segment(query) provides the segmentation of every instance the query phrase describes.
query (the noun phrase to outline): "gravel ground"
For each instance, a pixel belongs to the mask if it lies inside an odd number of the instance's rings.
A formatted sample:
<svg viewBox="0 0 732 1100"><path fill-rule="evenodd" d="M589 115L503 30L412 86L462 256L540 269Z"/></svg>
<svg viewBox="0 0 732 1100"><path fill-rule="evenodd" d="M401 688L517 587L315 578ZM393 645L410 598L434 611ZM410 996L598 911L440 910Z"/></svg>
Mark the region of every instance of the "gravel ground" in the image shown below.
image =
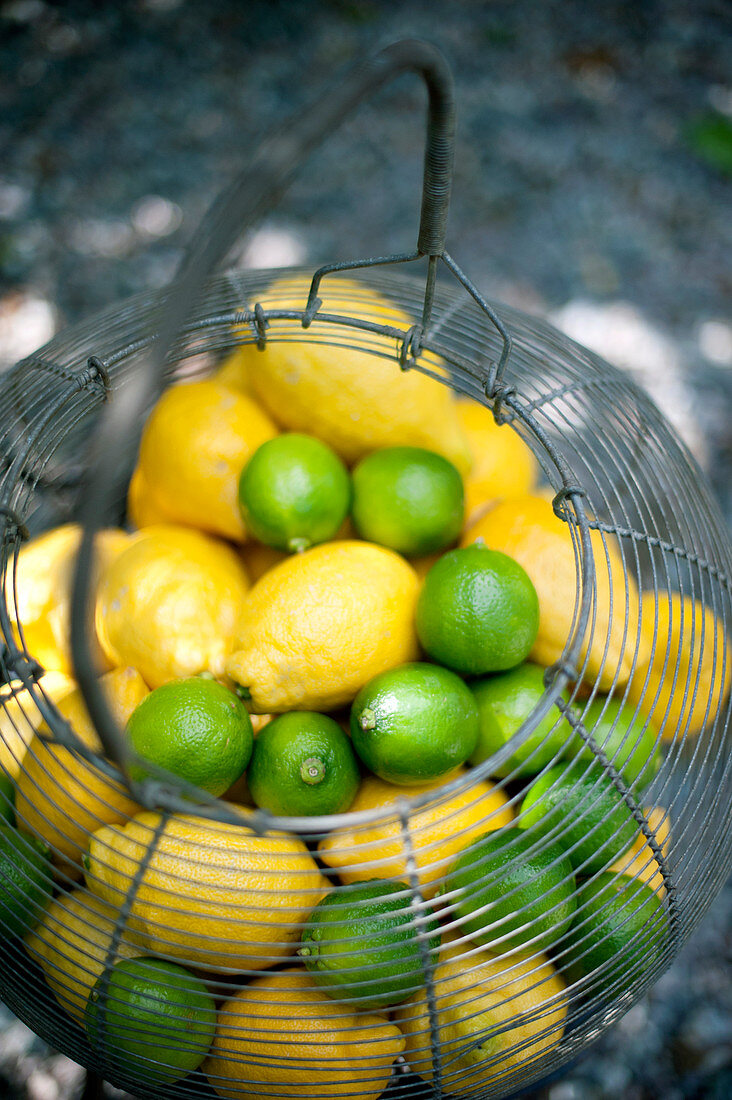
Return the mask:
<svg viewBox="0 0 732 1100"><path fill-rule="evenodd" d="M401 36L423 36L441 45L455 71L459 117L457 165L447 246L476 284L489 295L546 316L644 383L704 466L727 517L732 522L732 349L729 178L732 167L731 21L729 5L666 0L588 4L578 0L515 0L511 2L345 0L195 3L172 0L51 5L35 0L0 4L0 366L34 349L56 330L137 290L161 286L169 279L202 212L263 136L309 100L358 55ZM419 208L423 94L405 77L376 96L307 164L279 208L242 242L236 262L251 266L320 261L413 248ZM675 965L644 1000L573 1069L541 1093L543 1100L726 1098L732 1094L731 890L720 896ZM80 1091L81 1072L6 1014L0 1039L0 1095L65 1100Z"/></svg>

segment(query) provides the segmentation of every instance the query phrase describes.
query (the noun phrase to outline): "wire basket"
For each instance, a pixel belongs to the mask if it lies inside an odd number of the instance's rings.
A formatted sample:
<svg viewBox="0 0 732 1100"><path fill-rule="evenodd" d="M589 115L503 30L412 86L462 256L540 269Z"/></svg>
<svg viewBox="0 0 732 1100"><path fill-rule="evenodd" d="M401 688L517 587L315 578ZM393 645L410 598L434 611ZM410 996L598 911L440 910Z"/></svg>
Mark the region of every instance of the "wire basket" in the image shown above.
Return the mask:
<svg viewBox="0 0 732 1100"><path fill-rule="evenodd" d="M268 143L207 218L172 289L131 299L62 334L11 370L2 387L3 659L2 768L8 778L3 799L10 825L1 846L2 998L35 1032L89 1069L141 1096L334 1097L507 1096L556 1071L619 1018L671 962L725 880L731 861L729 718L730 541L699 470L647 396L602 360L535 318L484 301L443 248L452 158L452 100L449 74L439 53L420 43L402 43L385 50ZM544 693L516 734L486 760L424 789L329 817L285 818L209 796L163 772L131 780L132 754L98 671L90 626L95 538L105 526L125 522L125 499L144 418L165 386L182 378L205 376L236 348L294 341L377 357L394 370L427 374L491 410L504 433L518 432L541 463L556 520L570 536L574 599L556 657L544 670ZM422 218L416 252L320 269L213 273L239 228L261 214L307 153L368 90L404 68L421 72L431 94ZM79 518L84 530L66 529L76 565L47 567L47 589L64 599L59 621L83 695L68 706L68 682L54 682L22 591L22 550L28 538ZM323 991L308 969L313 911L327 894L339 933L339 995ZM163 968L154 1000L131 1022L117 982L120 964L149 958L185 967L186 980ZM354 884L385 880L392 922L405 944L397 968L382 909L365 924L349 902ZM576 796L538 818L525 800L528 782L552 785L560 759L573 761ZM413 324L406 326L369 315L375 290ZM138 673L116 671L126 700L147 690ZM425 258L427 285L393 267ZM541 761L530 781L515 761L521 748ZM477 843L485 836L504 839L497 866ZM51 844L53 873L38 858L33 835ZM541 883L531 895L516 867ZM331 285L344 308L326 311ZM338 272L360 267L358 287ZM596 707L609 716L600 737ZM294 296L288 278L310 290ZM566 746L549 752L559 730Z"/></svg>

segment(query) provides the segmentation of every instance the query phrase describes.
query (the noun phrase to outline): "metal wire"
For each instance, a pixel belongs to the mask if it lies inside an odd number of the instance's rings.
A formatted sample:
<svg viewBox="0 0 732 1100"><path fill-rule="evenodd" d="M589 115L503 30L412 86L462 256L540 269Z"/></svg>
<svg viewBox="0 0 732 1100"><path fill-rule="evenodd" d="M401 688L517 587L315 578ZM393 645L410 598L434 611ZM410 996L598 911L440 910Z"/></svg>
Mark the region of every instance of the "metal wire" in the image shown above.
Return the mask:
<svg viewBox="0 0 732 1100"><path fill-rule="evenodd" d="M504 1097L557 1069L618 1018L666 967L704 913L732 865L729 662L731 548L721 517L693 462L645 395L601 360L536 319L486 301L444 249L453 126L450 78L439 55L422 44L400 44L357 73L337 104L330 96L273 140L205 222L174 289L134 298L61 335L11 371L0 393L0 545L2 670L12 685L0 702L0 744L18 790L17 825L48 838L78 827L72 809L51 809L43 797L48 784L79 784L102 830L55 861L54 888L29 901L25 948L12 932L0 955L2 995L15 1012L56 1048L140 1096L289 1096L305 1087L311 1097L377 1097L391 1080L391 1096ZM143 415L166 383L213 370L224 354L247 343L260 348L301 342L377 356L395 372L416 370L491 408L496 421L531 445L552 491L554 512L570 534L575 576L574 605L562 655L545 673L545 693L527 720L498 754L434 787L385 805L314 818L284 818L213 798L161 771L140 785L127 782L130 751L109 713L88 649L93 536L105 523L119 521ZM232 216L255 216L287 182L295 165L367 90L404 68L426 77L430 106L421 225L415 252L275 273L302 280L302 302L288 290L268 292L274 272L228 272L199 285L232 240ZM499 928L489 952L472 937L458 906L464 894L445 887L456 853L486 833L522 823L526 780L502 768L550 714L575 748L575 773L588 785L576 816L612 850L612 889L623 890L619 928L634 928L627 947L578 978L568 966L593 959L593 920L587 900L545 954L529 934L518 952ZM315 904L335 889L347 919L347 884L376 878L400 881L393 895L418 947L417 992L388 1019L384 1011L333 1000L306 984L295 951ZM88 744L61 714L46 687L21 614L22 547L31 535L80 514L85 523L71 617L76 663L103 749ZM121 959L148 954L195 969L217 1001L219 1028L210 1060L177 1082L159 1076L185 1042L180 1008L180 1034L166 1032L132 1065L115 1047L115 973ZM571 887L576 897L603 873L586 854L576 821L556 818L521 830L532 842L526 859L543 859ZM624 775L621 755L652 717L666 755L646 790ZM644 672L635 591L652 594L653 626L649 670L664 648L663 685L674 685L658 720L666 689ZM621 736L611 753L595 735L587 708L606 697L625 705L614 723ZM363 939L354 931L342 939L351 996L363 996ZM372 287L413 322L403 326L368 319ZM153 813L131 816L114 804L112 780ZM93 986L101 1019L93 1049L88 1040L83 1012ZM322 310L322 280L336 287L344 312ZM631 657L627 683L620 677L613 630ZM406 277L394 268L425 261L425 281ZM665 644L664 613L689 646ZM370 960L368 982L389 974L389 960ZM497 880L476 857L477 890ZM439 917L444 940L437 947L429 936L432 918ZM557 753L534 780L556 775ZM357 269L362 289L338 277ZM596 919L609 921L610 899ZM145 1039L139 1024L127 1036Z"/></svg>

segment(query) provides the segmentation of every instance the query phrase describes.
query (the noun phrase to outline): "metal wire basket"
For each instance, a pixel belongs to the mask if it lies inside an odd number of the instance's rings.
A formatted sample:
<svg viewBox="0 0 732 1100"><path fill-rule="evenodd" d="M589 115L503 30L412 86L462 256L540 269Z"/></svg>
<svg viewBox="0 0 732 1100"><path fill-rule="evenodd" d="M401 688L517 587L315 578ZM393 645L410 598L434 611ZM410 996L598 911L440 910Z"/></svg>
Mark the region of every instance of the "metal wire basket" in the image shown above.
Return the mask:
<svg viewBox="0 0 732 1100"><path fill-rule="evenodd" d="M443 248L452 162L453 108L449 73L440 54L422 43L400 43L385 50L268 143L203 224L176 282L164 293L136 297L57 337L10 372L2 387L2 670L5 680L0 732L8 818L15 788L14 878L4 871L0 911L6 933L0 955L2 998L43 1038L98 1074L142 1096L354 1096L506 1096L557 1070L621 1016L664 970L707 910L732 861L729 707L730 541L701 473L647 396L602 360L538 320L483 299ZM205 375L236 347L305 341L378 357L395 371L423 372L491 409L504 432L519 432L541 463L555 514L571 536L575 593L561 652L544 673L545 694L516 734L487 760L417 794L406 789L388 804L327 817L285 819L208 796L162 772L138 782L128 778L132 755L98 676L89 627L95 534L124 518L124 501L144 418L164 387L185 376ZM416 252L303 271L211 274L240 230L265 210L301 160L368 90L406 68L422 73L430 98L422 219ZM82 708L65 712L27 627L29 611L18 594L19 556L28 537L79 518L73 598L69 575L48 569L48 585L66 600L60 629L70 634L74 671L99 740ZM134 1058L119 1058L114 978L116 965L140 955L182 963L199 983L213 1019L209 1031L173 983L167 1009L149 1015ZM348 883L386 878L413 949L402 999L386 998L391 962L372 950L364 973L364 938L348 905ZM563 729L583 796L530 823L516 749L549 740ZM331 999L313 984L303 963L303 928L324 892L331 890L345 922L345 999ZM547 947L536 921L561 904L556 893L526 902L511 869L539 857L556 870L567 850L576 857L554 882L577 910ZM456 853L491 830L506 838L501 874L475 854L468 886L453 876ZM661 763L644 785L626 767L643 735ZM414 323L405 327L368 316L374 289ZM54 878L33 871L32 835L52 841ZM459 903L491 887L493 901L474 911L484 918L482 937ZM523 928L520 945L490 912L498 896ZM590 708L611 706L613 736L600 738ZM349 308L328 314L318 298L332 283ZM284 277L308 281L308 296L270 288ZM393 269L425 258L427 283ZM559 754L549 754L536 774L549 780ZM339 270L357 268L360 285L340 281ZM202 1068L181 1069L193 1045ZM527 848L508 825L517 814Z"/></svg>

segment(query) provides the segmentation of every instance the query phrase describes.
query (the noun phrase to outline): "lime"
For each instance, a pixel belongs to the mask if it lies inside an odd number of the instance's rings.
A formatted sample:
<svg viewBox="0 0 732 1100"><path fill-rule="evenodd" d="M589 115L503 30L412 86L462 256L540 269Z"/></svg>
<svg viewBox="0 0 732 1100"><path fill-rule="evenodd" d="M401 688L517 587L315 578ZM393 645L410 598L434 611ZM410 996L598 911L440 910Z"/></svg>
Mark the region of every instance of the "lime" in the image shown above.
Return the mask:
<svg viewBox="0 0 732 1100"><path fill-rule="evenodd" d="M239 503L247 529L261 542L281 550L295 552L333 538L348 513L351 500L351 481L347 470L340 458L325 444L315 437L298 433L285 433L263 443L255 452L242 471L239 483Z"/></svg>
<svg viewBox="0 0 732 1100"><path fill-rule="evenodd" d="M151 957L119 960L108 975L102 974L92 989L86 1010L84 1023L93 1047L106 1054L110 1065L144 1083L170 1084L185 1076L199 1066L208 1051L214 1036L216 1014L214 1002L203 981L185 968L175 963Z"/></svg>
<svg viewBox="0 0 732 1100"><path fill-rule="evenodd" d="M544 669L534 663L526 662L513 669L481 679L470 684L478 705L480 726L477 746L470 759L470 764L479 764L502 748L527 720L544 695ZM519 778L536 774L565 751L572 729L556 708L552 708L505 761L494 768L492 774L499 777Z"/></svg>
<svg viewBox="0 0 732 1100"><path fill-rule="evenodd" d="M458 539L464 518L464 489L460 473L450 461L434 452L416 447L398 446L375 451L360 461L353 471L353 490L352 517L355 528L362 538L388 547L406 555L423 555L442 550Z"/></svg>
<svg viewBox="0 0 732 1100"><path fill-rule="evenodd" d="M646 786L658 772L662 759L659 736L652 724L634 707L609 698L598 698L583 711L578 713L584 727L615 769L621 773L627 784L637 783L641 787ZM591 749L576 731L569 741L566 754L587 762L595 758Z"/></svg>
<svg viewBox="0 0 732 1100"><path fill-rule="evenodd" d="M368 768L382 779L401 785L415 785L440 777L465 762L475 748L478 735L478 710L472 692L456 674L440 666L415 662L396 667L373 677L357 694L351 709L351 735L354 748Z"/></svg>
<svg viewBox="0 0 732 1100"><path fill-rule="evenodd" d="M634 841L638 832L638 826L620 794L599 765L578 763L573 765L559 765L538 776L528 787L521 808L518 824L522 829L531 829L532 835L545 836L564 849L577 872L586 874L604 869L626 851Z"/></svg>
<svg viewBox="0 0 732 1100"><path fill-rule="evenodd" d="M347 810L356 794L360 778L359 767L348 737L335 720L323 714L305 711L293 711L278 716L262 728L257 736L247 774L249 790L256 805L285 816L314 815L336 813Z"/></svg>
<svg viewBox="0 0 732 1100"><path fill-rule="evenodd" d="M462 673L476 675L506 670L520 664L528 656L537 634L539 622L539 603L534 586L523 568L509 556L479 545L450 551L441 557L428 573L417 603L416 622L418 637L425 651L437 661Z"/></svg>
<svg viewBox="0 0 732 1100"><path fill-rule="evenodd" d="M562 955L557 957L572 982L592 976L587 991L607 990L617 984L620 990L626 990L636 978L653 971L661 962L667 939L667 923L662 901L647 884L627 876L602 873L580 884L577 895L577 907L574 922L562 945Z"/></svg>
<svg viewBox="0 0 732 1100"><path fill-rule="evenodd" d="M514 825L484 834L464 849L447 875L441 893L460 919L459 933L468 935L498 952L530 946L531 951L545 951L568 931L574 914L576 884L572 865L560 846L539 841Z"/></svg>
<svg viewBox="0 0 732 1100"><path fill-rule="evenodd" d="M318 986L331 997L355 1003L374 1011L401 1002L422 986L424 979L424 957L419 941L418 911L412 907L410 893L405 885L397 880L375 879L335 888L317 905L309 917L298 953ZM434 954L440 945L439 926L435 917L426 915L421 928L425 950Z"/></svg>
<svg viewBox="0 0 732 1100"><path fill-rule="evenodd" d="M0 771L0 823L5 822L12 825L15 820L15 787L8 775Z"/></svg>
<svg viewBox="0 0 732 1100"><path fill-rule="evenodd" d="M7 932L20 937L30 930L40 918L53 893L53 883L50 860L50 849L35 837L21 833L9 826L3 825L0 829L0 926Z"/></svg>
<svg viewBox="0 0 732 1100"><path fill-rule="evenodd" d="M183 680L172 681L156 688L139 703L128 720L127 731L132 748L142 757L217 796L223 794L240 776L246 767L252 751L253 735L251 720L241 700L232 692L215 681L204 677L191 677ZM130 772L134 779L143 779L148 773L143 765L133 765Z"/></svg>

